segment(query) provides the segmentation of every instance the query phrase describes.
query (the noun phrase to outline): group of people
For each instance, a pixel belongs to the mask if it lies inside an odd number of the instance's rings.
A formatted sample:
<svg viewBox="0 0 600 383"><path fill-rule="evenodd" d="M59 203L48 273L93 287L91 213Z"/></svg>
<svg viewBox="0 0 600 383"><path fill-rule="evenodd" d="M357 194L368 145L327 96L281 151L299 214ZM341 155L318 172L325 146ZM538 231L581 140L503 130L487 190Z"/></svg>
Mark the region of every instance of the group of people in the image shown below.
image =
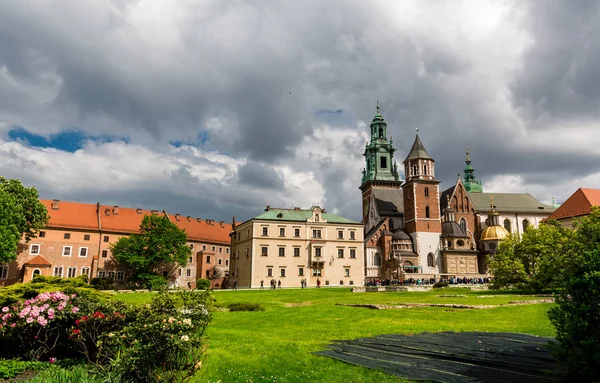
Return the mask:
<svg viewBox="0 0 600 383"><path fill-rule="evenodd" d="M461 284L486 284L491 282L491 278L482 278L453 277L449 278L442 278L438 279L434 278L418 278L396 279L392 279L372 280L366 283L367 286L386 286L409 285L431 285L435 284L439 282L445 282L452 285Z"/></svg>

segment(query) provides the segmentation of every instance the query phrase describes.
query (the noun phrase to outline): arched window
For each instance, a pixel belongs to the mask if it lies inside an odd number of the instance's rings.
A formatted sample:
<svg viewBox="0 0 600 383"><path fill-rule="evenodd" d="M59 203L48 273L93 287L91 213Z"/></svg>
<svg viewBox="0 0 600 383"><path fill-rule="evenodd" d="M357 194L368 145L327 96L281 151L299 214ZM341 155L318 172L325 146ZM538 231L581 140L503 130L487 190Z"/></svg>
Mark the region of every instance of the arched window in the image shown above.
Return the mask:
<svg viewBox="0 0 600 383"><path fill-rule="evenodd" d="M415 270L412 266L413 266L412 262L408 261L404 261L403 266L404 271L408 273L412 273L416 271Z"/></svg>
<svg viewBox="0 0 600 383"><path fill-rule="evenodd" d="M424 191L424 195L427 199L429 196L429 191L428 187L425 187Z"/></svg>
<svg viewBox="0 0 600 383"><path fill-rule="evenodd" d="M376 253L374 257L374 265L377 266L381 266L381 258L379 253Z"/></svg>
<svg viewBox="0 0 600 383"><path fill-rule="evenodd" d="M513 232L511 230L511 223L509 219L505 219L504 222L504 227L509 233Z"/></svg>
<svg viewBox="0 0 600 383"><path fill-rule="evenodd" d="M467 234L467 222L465 218L463 216L460 221L460 226L464 233Z"/></svg>
<svg viewBox="0 0 600 383"><path fill-rule="evenodd" d="M425 218L429 218L429 206L425 206Z"/></svg>
<svg viewBox="0 0 600 383"><path fill-rule="evenodd" d="M524 219L522 223L523 228L523 232L525 232L529 226L530 223L529 222L527 219Z"/></svg>
<svg viewBox="0 0 600 383"><path fill-rule="evenodd" d="M418 171L417 173L417 165L413 165L412 168L412 173L413 175L417 175Z"/></svg>
<svg viewBox="0 0 600 383"><path fill-rule="evenodd" d="M434 257L433 253L429 253L427 257L427 261L428 267L434 267Z"/></svg>
<svg viewBox="0 0 600 383"><path fill-rule="evenodd" d="M458 240L457 242L457 246L459 247L463 247L465 243L464 242L463 240Z"/></svg>
<svg viewBox="0 0 600 383"><path fill-rule="evenodd" d="M32 273L32 278L37 275L41 275L41 273L40 269L34 269Z"/></svg>
<svg viewBox="0 0 600 383"><path fill-rule="evenodd" d="M315 222L319 222L319 214L315 214Z"/></svg>
<svg viewBox="0 0 600 383"><path fill-rule="evenodd" d="M425 163L423 166L423 174L426 175L428 174L427 167L427 166Z"/></svg>
<svg viewBox="0 0 600 383"><path fill-rule="evenodd" d="M381 126L379 129L379 138L383 138L383 129Z"/></svg>

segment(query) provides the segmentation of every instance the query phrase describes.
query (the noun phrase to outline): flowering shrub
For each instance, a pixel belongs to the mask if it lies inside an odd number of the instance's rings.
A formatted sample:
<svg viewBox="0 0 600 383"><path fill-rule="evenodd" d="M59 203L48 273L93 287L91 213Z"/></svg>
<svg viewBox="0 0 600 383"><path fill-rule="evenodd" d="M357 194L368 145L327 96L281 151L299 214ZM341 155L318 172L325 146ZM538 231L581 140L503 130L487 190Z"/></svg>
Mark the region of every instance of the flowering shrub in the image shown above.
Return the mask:
<svg viewBox="0 0 600 383"><path fill-rule="evenodd" d="M45 292L33 298L7 306L1 307L0 340L14 346L10 348L3 348L2 352L14 356L26 355L32 358L37 359L53 354L54 350L65 351L69 348L66 331L70 324L78 314L80 308L72 303L76 294L68 295L62 292Z"/></svg>
<svg viewBox="0 0 600 383"><path fill-rule="evenodd" d="M120 332L124 327L126 323L126 315L117 311L112 312L108 311L96 311L90 315L84 315L75 321L75 325L72 330L70 337L75 343L77 348L86 358L88 362L99 364L105 364L115 357L122 346L119 337L115 337L114 334Z"/></svg>

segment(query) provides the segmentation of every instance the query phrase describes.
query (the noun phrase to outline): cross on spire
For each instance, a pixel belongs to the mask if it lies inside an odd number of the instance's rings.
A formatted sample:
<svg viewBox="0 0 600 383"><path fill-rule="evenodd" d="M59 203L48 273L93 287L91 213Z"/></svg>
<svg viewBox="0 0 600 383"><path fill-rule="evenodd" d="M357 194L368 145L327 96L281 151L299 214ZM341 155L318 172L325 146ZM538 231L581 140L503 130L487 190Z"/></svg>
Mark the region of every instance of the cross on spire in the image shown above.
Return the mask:
<svg viewBox="0 0 600 383"><path fill-rule="evenodd" d="M377 103L376 108L378 114L380 111L379 99L378 101L377 99Z"/></svg>

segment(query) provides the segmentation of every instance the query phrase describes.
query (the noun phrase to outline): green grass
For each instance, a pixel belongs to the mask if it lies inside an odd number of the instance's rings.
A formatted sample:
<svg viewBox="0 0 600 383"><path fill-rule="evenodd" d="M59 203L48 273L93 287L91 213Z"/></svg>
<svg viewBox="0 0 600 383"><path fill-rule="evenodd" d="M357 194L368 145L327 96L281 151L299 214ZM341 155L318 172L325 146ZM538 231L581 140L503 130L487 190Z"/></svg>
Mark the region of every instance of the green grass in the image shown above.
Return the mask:
<svg viewBox="0 0 600 383"><path fill-rule="evenodd" d="M546 315L551 304L543 304L499 307L490 309L415 308L390 310L374 310L336 305L336 303L351 304L393 304L413 302L428 303L457 303L487 305L505 304L514 300L541 299L537 297L484 291L469 291L465 289L447 289L424 292L372 293L352 293L347 289L323 289L301 290L215 291L216 305L223 306L236 302L261 304L267 310L260 312L235 312L217 311L213 313L213 320L206 333L209 339L208 355L203 368L196 378L197 382L352 382L376 381L381 382L397 382L401 380L381 372L351 365L326 357L313 355L336 339L352 339L390 333L411 333L449 331L490 331L527 333L552 337L555 332ZM126 302L135 304L148 302L152 293L118 294ZM466 297L437 297L441 295L466 295Z"/></svg>

